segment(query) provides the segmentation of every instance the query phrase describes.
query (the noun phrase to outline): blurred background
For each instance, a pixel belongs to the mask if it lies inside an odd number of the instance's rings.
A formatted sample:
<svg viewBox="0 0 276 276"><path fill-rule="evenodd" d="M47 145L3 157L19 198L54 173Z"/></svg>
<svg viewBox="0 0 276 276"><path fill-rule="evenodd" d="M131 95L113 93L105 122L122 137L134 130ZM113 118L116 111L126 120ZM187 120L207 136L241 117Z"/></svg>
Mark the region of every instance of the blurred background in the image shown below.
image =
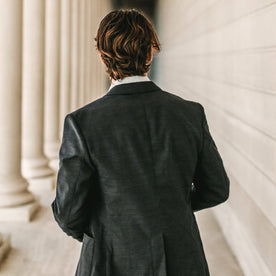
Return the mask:
<svg viewBox="0 0 276 276"><path fill-rule="evenodd" d="M195 213L198 222L209 267L212 276L276 276L276 81L276 33L274 29L276 22L276 1L268 0L60 0L0 0L0 201L0 275L6 276L23 275L29 276L74 275L82 244L63 233L54 220L50 205L55 196L56 176L59 164L58 153L62 137L64 119L67 114L105 95L108 89L110 82L96 52L94 38L100 21L111 9L126 8L136 8L144 12L153 22L160 40L162 49L154 58L149 77L162 89L180 96L185 99L199 102L204 106L210 130L221 155L230 180L230 196L227 202L212 208Z"/></svg>

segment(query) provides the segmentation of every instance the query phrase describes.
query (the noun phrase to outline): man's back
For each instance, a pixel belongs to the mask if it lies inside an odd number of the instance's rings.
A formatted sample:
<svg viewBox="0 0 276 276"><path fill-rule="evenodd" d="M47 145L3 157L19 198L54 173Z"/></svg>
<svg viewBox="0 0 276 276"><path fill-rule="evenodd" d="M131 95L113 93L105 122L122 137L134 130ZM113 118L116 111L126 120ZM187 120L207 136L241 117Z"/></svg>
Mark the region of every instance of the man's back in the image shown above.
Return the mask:
<svg viewBox="0 0 276 276"><path fill-rule="evenodd" d="M163 91L152 82L141 82L115 86L103 97L67 115L64 126L65 132L60 153L60 166L58 181L57 197L65 198L67 189L62 189L70 181L76 185L74 189L74 200L64 205L52 206L56 220L66 233L84 242L76 275L146 276L151 275L196 275L200 276L209 275L208 267L205 257L199 232L193 211L214 206L226 200L229 192L229 180L224 169L222 161L209 132L203 107L199 103L185 100L173 94ZM84 163L78 163L71 161L73 156L82 156ZM70 141L66 140L66 130ZM73 151L73 143L78 145ZM77 175L75 167L79 168ZM195 188L191 189L194 182Z"/></svg>

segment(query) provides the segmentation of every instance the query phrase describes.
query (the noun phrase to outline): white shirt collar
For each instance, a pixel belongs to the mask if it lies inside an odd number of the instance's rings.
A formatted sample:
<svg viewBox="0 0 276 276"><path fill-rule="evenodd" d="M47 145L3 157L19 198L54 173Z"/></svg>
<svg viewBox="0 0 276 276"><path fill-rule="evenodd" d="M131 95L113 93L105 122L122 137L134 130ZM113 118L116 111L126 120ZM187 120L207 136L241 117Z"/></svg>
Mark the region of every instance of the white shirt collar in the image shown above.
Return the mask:
<svg viewBox="0 0 276 276"><path fill-rule="evenodd" d="M142 76L136 75L134 76L129 76L122 79L117 80L113 82L110 86L109 90L108 91L112 89L114 86L122 84L130 83L134 82L138 82L151 81L147 76Z"/></svg>

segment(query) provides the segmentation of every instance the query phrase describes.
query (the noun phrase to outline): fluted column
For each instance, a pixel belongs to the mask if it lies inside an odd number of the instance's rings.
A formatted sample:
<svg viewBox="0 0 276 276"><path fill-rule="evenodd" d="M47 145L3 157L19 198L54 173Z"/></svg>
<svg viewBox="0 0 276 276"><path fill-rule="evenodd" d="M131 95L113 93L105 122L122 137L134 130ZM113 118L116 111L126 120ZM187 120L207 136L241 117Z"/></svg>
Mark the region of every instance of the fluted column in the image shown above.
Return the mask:
<svg viewBox="0 0 276 276"><path fill-rule="evenodd" d="M45 152L47 156L50 160L50 166L57 170L58 168L58 153L60 145L59 134L59 84L60 62L60 0L46 0L46 39L45 46L46 44L45 53L45 115L44 119L45 123Z"/></svg>
<svg viewBox="0 0 276 276"><path fill-rule="evenodd" d="M90 49L91 55L90 74L90 85L89 83L90 91L90 95L91 101L94 101L96 97L96 86L95 82L96 76L96 63L97 53L95 48L93 49L94 48ZM95 16L96 11L95 5L92 5L92 7L90 10L91 16L91 23L90 23L92 38L91 44L94 46L96 42L94 40L95 35L96 37L97 28L97 24L99 24L96 19Z"/></svg>
<svg viewBox="0 0 276 276"><path fill-rule="evenodd" d="M92 8L92 3L90 0L86 0L86 34L85 43L86 47L85 49L86 61L85 76L86 74L85 81L85 89L84 93L85 103L88 103L92 101L92 99L90 95L89 96L91 89L91 69L92 57L91 53L96 48L94 47L95 43L91 28L92 20L92 16L91 12Z"/></svg>
<svg viewBox="0 0 276 276"><path fill-rule="evenodd" d="M78 0L71 0L72 8L72 17L71 38L71 90L71 111L72 111L78 108L79 104L78 90L79 80L79 18L80 20L79 11L79 4Z"/></svg>
<svg viewBox="0 0 276 276"><path fill-rule="evenodd" d="M71 25L72 27L71 20L71 1L66 0L62 0L61 3L61 45L60 68L60 122L59 133L60 141L62 140L63 128L64 119L66 114L70 112L70 107L71 97L70 93L71 85L70 77L71 77L71 65L70 61L71 55Z"/></svg>
<svg viewBox="0 0 276 276"><path fill-rule="evenodd" d="M105 70L99 70L99 92L98 97L100 97L107 93L106 88L107 90L106 82L107 74L103 71ZM99 17L99 21L106 15L107 11L107 5L108 1L106 0L102 1L99 1L99 11L98 15ZM100 58L99 60L98 58L98 63L101 63ZM99 64L101 65L103 64ZM109 84L110 86L110 83Z"/></svg>
<svg viewBox="0 0 276 276"><path fill-rule="evenodd" d="M102 91L101 96L105 95L110 85L110 81L107 76L107 74L103 71L105 70L101 70L102 76ZM102 11L103 9L103 16L105 16L109 11L110 13L111 7L111 2L110 0L106 0L102 2L103 4Z"/></svg>
<svg viewBox="0 0 276 276"><path fill-rule="evenodd" d="M44 55L45 5L45 0L23 0L23 11L23 83L22 87L23 93L23 107L22 149L22 172L24 177L27 178L30 185L30 189L48 189L53 188L53 181L54 171L48 165L49 160L45 156L43 152L44 135Z"/></svg>
<svg viewBox="0 0 276 276"><path fill-rule="evenodd" d="M100 68L104 69L105 67L101 66L103 67L99 66L102 65L99 56L96 56L95 61L95 70L94 68L96 83L96 91L95 89L96 94L96 98L99 98L101 93L100 94L101 88L101 81L102 73L100 69ZM96 1L97 5L96 6L96 10L93 12L96 20L98 26L99 24L102 19L101 3L100 1Z"/></svg>
<svg viewBox="0 0 276 276"><path fill-rule="evenodd" d="M0 143L0 220L29 220L34 212L37 208L38 204L33 194L28 189L28 182L21 176L21 101L22 95L21 91L22 75L22 4L22 0L0 0L0 70L0 124L1 128Z"/></svg>
<svg viewBox="0 0 276 276"><path fill-rule="evenodd" d="M100 85L101 79L100 81L101 72L99 71L103 70L104 72L105 68L104 65L101 64L100 57L99 57L97 52L93 50L92 51L92 56L91 81L91 96L92 100L96 100L99 97L100 93ZM98 27L101 20L102 19L99 14L100 12L100 5L99 1L95 1L95 2L92 9L92 17L91 15L92 21L91 25L92 29L92 32L95 38L97 31Z"/></svg>
<svg viewBox="0 0 276 276"><path fill-rule="evenodd" d="M100 97L107 93L107 87L108 89L110 85L110 81L107 74L104 70L99 70L99 77L100 81L99 86L100 86L99 91L98 97ZM99 5L98 20L99 21L106 15L109 10L109 4L110 4L108 0L103 0L105 1L99 1ZM98 57L98 66L102 69L103 69L103 65L100 59Z"/></svg>
<svg viewBox="0 0 276 276"><path fill-rule="evenodd" d="M78 91L79 103L78 108L82 106L83 106L84 102L85 79L85 62L87 62L87 60L85 60L85 54L86 34L86 28L85 24L86 16L85 4L86 0L84 0L79 2L80 9L79 16L80 21L79 22L79 36L80 34L79 45L80 49L79 50L79 72L78 70L79 76L79 86Z"/></svg>

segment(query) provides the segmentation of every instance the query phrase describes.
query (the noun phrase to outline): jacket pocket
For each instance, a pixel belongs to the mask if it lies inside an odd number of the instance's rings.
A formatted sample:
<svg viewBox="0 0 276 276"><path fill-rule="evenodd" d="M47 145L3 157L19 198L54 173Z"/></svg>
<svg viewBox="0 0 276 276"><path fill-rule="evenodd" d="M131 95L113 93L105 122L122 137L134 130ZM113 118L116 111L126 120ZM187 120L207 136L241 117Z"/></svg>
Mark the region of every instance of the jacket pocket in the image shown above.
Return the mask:
<svg viewBox="0 0 276 276"><path fill-rule="evenodd" d="M166 276L168 275L167 268L166 251L163 233L159 233L153 237L152 236L150 246L151 244L152 263L152 267L153 271L152 275L157 276Z"/></svg>
<svg viewBox="0 0 276 276"><path fill-rule="evenodd" d="M94 255L95 241L95 239L85 233L84 232L83 240L80 257L76 274L76 276L80 276L85 275L89 276L91 275L92 267L93 264L92 263Z"/></svg>

